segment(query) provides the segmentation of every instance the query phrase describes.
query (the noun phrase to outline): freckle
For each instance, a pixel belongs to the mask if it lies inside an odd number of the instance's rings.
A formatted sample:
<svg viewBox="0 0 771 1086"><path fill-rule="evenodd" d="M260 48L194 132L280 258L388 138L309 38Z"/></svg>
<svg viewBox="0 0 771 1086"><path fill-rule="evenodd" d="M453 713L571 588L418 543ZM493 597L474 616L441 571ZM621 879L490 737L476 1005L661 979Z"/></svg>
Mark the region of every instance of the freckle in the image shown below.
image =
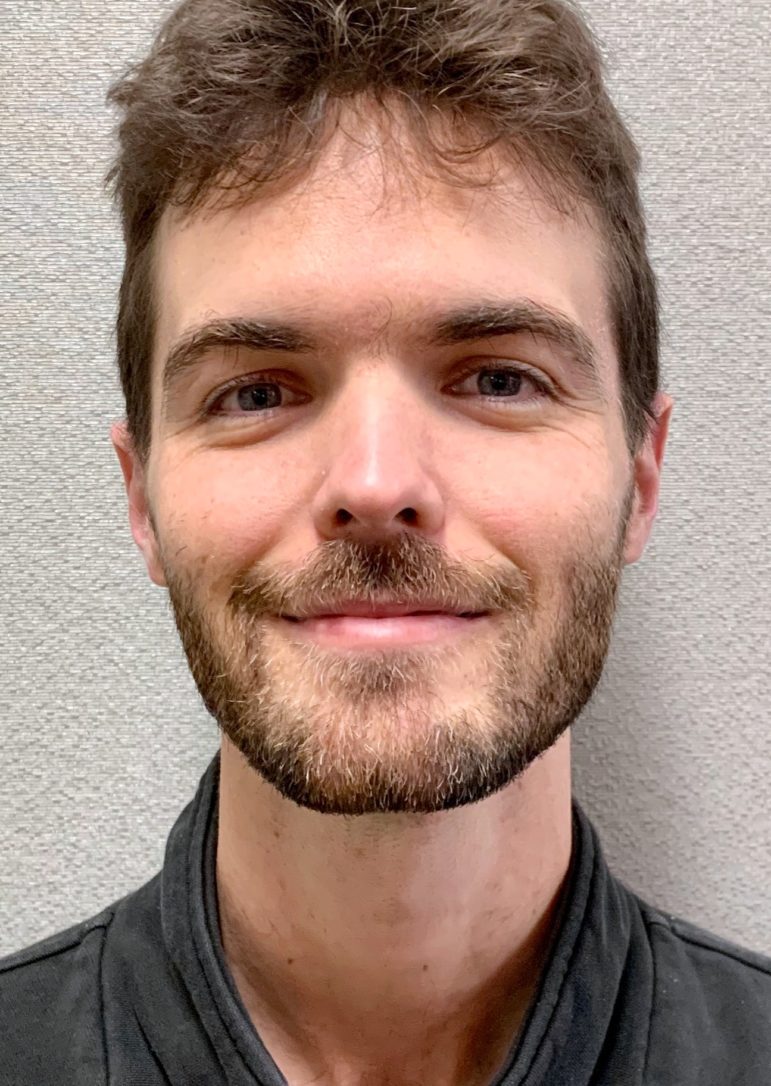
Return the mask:
<svg viewBox="0 0 771 1086"><path fill-rule="evenodd" d="M423 964L422 969L423 973L424 972L428 971L428 964Z"/></svg>
<svg viewBox="0 0 771 1086"><path fill-rule="evenodd" d="M292 958L288 958L287 960L287 964L290 965L292 965L294 961L294 959Z"/></svg>

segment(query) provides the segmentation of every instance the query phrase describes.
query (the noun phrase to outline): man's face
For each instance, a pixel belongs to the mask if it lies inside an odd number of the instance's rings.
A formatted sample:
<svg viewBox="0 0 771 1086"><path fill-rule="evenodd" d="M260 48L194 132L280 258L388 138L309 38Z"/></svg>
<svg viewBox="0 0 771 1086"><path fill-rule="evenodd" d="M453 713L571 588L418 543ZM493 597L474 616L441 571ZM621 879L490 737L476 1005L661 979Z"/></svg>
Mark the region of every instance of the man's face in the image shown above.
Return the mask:
<svg viewBox="0 0 771 1086"><path fill-rule="evenodd" d="M561 215L540 201L533 182L509 170L495 194L402 175L379 155L338 135L305 181L244 208L184 218L166 213L157 236L155 288L159 311L154 360L152 453L146 473L141 472L120 426L113 435L129 489L132 527L154 582L167 585L185 652L205 704L249 764L290 799L317 810L352 814L383 810L440 810L481 799L512 781L559 738L588 702L606 659L621 568L641 555L655 514L659 467L671 402L657 436L635 464L627 455L619 401L620 389L599 238L590 222ZM306 616L345 612L348 602L408 604L412 609L485 613L475 618L323 621ZM179 350L203 326L216 333L208 349ZM225 332L252 341L236 349L213 342ZM164 391L162 373L170 355L178 361L176 376ZM518 329L508 310L525 324L540 320L539 332ZM591 347L597 380L586 371Z"/></svg>

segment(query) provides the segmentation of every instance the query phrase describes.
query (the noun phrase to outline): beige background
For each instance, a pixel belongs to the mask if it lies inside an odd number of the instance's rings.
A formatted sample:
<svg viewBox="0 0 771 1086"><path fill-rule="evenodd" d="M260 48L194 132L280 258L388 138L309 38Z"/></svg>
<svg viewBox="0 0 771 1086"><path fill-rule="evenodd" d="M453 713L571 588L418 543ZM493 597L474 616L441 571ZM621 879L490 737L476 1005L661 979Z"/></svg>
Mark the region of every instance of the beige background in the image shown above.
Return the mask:
<svg viewBox="0 0 771 1086"><path fill-rule="evenodd" d="M111 118L102 102L107 85L144 47L168 3L138 0L0 0L2 51L0 462L2 466L0 523L2 784L0 792L0 954L88 916L149 878L161 864L166 835L217 745L217 730L200 703L176 638L165 593L151 585L129 534L119 468L108 440L109 423L123 411L114 368L111 325L122 257L117 224L99 186L110 155ZM586 7L610 58L613 90L645 153L644 188L664 306L664 387L676 398L658 524L643 562L626 571L613 646L601 687L574 731L575 785L616 872L647 900L749 946L771 952L769 628L769 458L770 394L768 45L771 22L767 1L592 0Z"/></svg>

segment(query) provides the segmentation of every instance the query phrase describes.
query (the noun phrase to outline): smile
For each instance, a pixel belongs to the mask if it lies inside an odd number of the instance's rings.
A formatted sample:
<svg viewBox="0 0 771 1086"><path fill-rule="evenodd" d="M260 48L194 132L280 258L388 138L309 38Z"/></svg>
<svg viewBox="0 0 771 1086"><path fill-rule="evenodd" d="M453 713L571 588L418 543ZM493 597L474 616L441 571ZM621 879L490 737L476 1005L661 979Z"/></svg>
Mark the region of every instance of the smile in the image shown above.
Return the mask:
<svg viewBox="0 0 771 1086"><path fill-rule="evenodd" d="M353 648L372 646L379 647L426 643L468 633L472 629L478 629L478 624L489 616L485 613L470 615L460 615L443 612L418 612L404 615L375 617L344 614L313 617L300 620L286 617L280 620L294 636L332 647Z"/></svg>

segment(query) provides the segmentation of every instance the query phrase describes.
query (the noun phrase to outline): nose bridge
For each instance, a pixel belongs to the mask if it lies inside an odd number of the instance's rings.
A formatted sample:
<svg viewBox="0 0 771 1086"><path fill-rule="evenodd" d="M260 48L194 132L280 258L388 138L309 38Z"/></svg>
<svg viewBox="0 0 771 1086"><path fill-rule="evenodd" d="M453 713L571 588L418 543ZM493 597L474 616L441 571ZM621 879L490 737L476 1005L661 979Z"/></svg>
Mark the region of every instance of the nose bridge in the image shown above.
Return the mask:
<svg viewBox="0 0 771 1086"><path fill-rule="evenodd" d="M392 445L405 447L405 443L414 445L423 435L424 427L420 422L421 412L417 403L418 395L414 382L410 381L405 369L396 364L393 353L381 347L352 368L350 378L341 392L335 429L340 436L340 446L343 451L356 445L371 459L383 453L390 454Z"/></svg>
<svg viewBox="0 0 771 1086"><path fill-rule="evenodd" d="M323 523L322 530L343 523L382 529L397 520L434 527L441 521L439 495L431 469L432 443L426 406L419 403L420 393L384 350L356 363L330 411L318 454L323 466L323 482L316 496L316 513Z"/></svg>

